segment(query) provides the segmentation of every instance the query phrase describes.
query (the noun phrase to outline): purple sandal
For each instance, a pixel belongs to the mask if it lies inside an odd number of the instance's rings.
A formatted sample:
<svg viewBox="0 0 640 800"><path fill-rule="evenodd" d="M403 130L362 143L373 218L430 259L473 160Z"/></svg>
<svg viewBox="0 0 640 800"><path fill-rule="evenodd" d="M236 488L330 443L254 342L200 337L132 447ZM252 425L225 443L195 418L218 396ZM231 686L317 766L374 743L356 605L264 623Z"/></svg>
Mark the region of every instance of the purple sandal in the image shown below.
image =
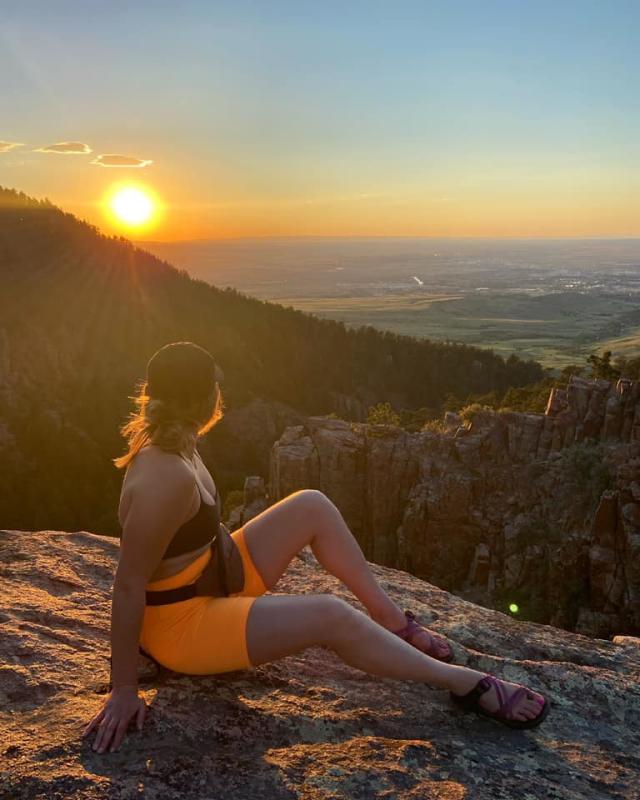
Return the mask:
<svg viewBox="0 0 640 800"><path fill-rule="evenodd" d="M405 627L400 630L392 632L401 638L433 658L449 664L453 658L453 652L444 638L436 635L418 623L414 614L409 610L405 610L405 615L408 621ZM417 633L426 633L429 637L429 642L427 650L422 650L412 643L412 638ZM438 654L437 644L445 644L448 648L448 653L444 656Z"/></svg>
<svg viewBox="0 0 640 800"><path fill-rule="evenodd" d="M470 692L464 695L458 695L450 692L451 699L466 711L470 711L496 720L512 728L532 728L538 725L545 719L549 712L550 704L546 697L538 715L532 719L524 720L514 719L513 710L524 695L533 700L530 690L525 687L520 687L509 697L507 692L502 686L503 681L490 675L485 675ZM495 688L499 706L497 711L491 712L479 705L479 697L493 686Z"/></svg>

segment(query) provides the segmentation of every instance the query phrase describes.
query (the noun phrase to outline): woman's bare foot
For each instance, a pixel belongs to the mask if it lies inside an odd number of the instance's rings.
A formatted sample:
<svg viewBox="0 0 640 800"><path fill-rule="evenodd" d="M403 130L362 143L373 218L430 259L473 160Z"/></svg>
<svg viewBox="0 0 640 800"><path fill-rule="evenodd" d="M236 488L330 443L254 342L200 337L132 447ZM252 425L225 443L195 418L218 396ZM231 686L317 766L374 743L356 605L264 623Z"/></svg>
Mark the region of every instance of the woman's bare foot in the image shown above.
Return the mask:
<svg viewBox="0 0 640 800"><path fill-rule="evenodd" d="M543 696L529 689L527 693L523 695L512 710L512 719L523 721L533 719L541 713L545 700ZM471 691L486 674L462 667L460 674L455 677L450 688L454 694L463 695ZM500 704L495 687L492 685L490 689L482 694L477 701L481 707L490 712L497 712L500 708ZM493 676L497 680L501 682L507 702L517 690L523 688L522 686Z"/></svg>

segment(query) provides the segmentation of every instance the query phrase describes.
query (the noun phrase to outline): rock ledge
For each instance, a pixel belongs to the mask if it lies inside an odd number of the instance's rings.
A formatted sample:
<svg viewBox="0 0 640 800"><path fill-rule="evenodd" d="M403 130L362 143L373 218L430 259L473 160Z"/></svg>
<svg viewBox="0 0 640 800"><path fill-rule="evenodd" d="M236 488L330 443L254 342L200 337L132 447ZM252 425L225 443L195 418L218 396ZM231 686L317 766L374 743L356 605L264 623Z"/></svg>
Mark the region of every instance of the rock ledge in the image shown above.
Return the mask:
<svg viewBox="0 0 640 800"><path fill-rule="evenodd" d="M248 798L324 800L339 798L402 798L450 800L556 798L602 800L637 797L640 762L640 648L627 636L618 644L517 620L472 604L398 570L372 565L375 575L395 599L451 638L458 661L545 691L555 704L547 721L535 732L510 731L491 721L463 714L450 705L445 692L422 685L374 677L343 664L330 650L318 647L251 671L196 678L147 670L140 686L151 708L144 731L129 734L119 753L97 755L79 733L98 707L108 676L109 598L117 555L116 542L88 533L4 531L0 531L2 594L0 653L0 797L21 800L36 798L188 800L244 800ZM277 588L278 593L335 592L362 608L345 587L318 567L307 549L290 566Z"/></svg>

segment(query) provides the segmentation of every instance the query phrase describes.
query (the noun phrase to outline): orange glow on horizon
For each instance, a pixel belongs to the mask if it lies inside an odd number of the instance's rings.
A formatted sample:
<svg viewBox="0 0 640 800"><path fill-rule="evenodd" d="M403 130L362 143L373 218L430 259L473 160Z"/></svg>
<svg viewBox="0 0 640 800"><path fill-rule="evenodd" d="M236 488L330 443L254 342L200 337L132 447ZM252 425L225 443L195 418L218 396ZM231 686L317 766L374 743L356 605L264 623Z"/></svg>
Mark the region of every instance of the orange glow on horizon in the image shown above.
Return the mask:
<svg viewBox="0 0 640 800"><path fill-rule="evenodd" d="M208 187L194 186L183 175L173 175L157 190L145 184L128 181L110 185L98 204L64 202L63 198L52 198L56 204L112 234L120 234L136 240L168 241L274 237L476 237L481 238L608 237L640 237L640 193L621 190L597 193L592 186L563 185L517 186L452 185L448 191L443 188L381 187L379 192L343 191L338 193L265 196L218 186L218 197L209 195ZM115 197L120 197L122 214L114 209ZM142 195L132 193L119 195L124 190L138 190ZM171 202L160 201L161 194L171 198Z"/></svg>

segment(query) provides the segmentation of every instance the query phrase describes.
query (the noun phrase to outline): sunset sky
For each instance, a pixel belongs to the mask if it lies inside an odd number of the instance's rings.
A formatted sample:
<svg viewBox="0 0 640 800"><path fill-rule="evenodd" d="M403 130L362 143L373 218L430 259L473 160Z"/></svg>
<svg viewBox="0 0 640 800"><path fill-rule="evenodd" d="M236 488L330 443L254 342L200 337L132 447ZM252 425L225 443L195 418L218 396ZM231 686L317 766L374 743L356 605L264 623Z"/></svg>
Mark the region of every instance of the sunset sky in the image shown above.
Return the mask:
<svg viewBox="0 0 640 800"><path fill-rule="evenodd" d="M640 236L640 3L575 1L385 2L351 0L227 2L35 2L3 4L0 26L0 184L48 199L109 232L156 240L286 235L533 236ZM152 193L163 212L134 233L105 213L106 198L116 184L134 184Z"/></svg>

